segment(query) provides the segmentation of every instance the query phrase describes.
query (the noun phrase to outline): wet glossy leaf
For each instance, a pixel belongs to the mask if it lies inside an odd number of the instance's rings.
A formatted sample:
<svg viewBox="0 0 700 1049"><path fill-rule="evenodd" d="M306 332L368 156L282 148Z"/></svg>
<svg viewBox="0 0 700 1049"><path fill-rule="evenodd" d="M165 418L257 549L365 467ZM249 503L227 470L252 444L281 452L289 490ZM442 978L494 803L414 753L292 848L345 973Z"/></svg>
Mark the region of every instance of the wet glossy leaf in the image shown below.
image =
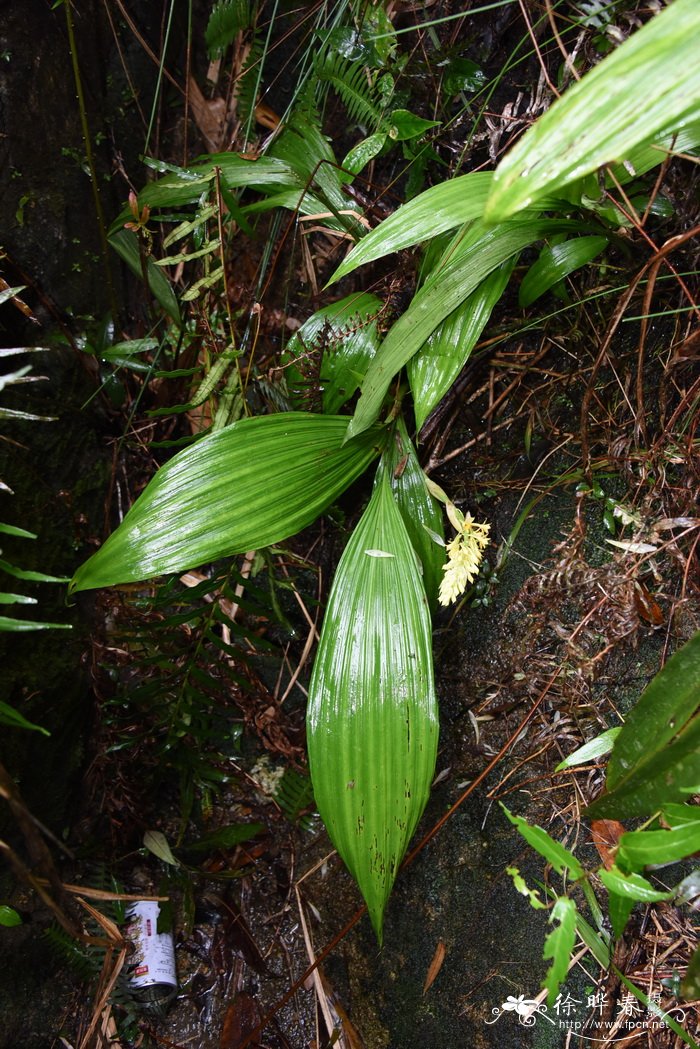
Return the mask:
<svg viewBox="0 0 700 1049"><path fill-rule="evenodd" d="M314 313L288 341L282 365L294 359L299 363L283 367L287 385L294 404L300 406L319 390L324 413L333 414L354 394L365 374L369 363L375 354L380 340L376 320L383 304L378 297L367 293L358 293L348 296Z"/></svg>
<svg viewBox="0 0 700 1049"><path fill-rule="evenodd" d="M493 177L491 173L470 173L456 178L429 189L402 206L360 240L333 275L329 283L333 283L362 265L434 237L469 221L480 218L488 195Z"/></svg>
<svg viewBox="0 0 700 1049"><path fill-rule="evenodd" d="M11 907L7 905L0 905L0 926L11 927L17 926L22 924L22 919L19 913Z"/></svg>
<svg viewBox="0 0 700 1049"><path fill-rule="evenodd" d="M71 629L71 625L54 622L24 620L11 617L0 616L0 632L26 632L38 630L53 629Z"/></svg>
<svg viewBox="0 0 700 1049"><path fill-rule="evenodd" d="M697 59L697 41L700 34L700 4L695 0L676 0L572 86L533 125L498 165L484 219L498 223L547 194L608 162L620 161L639 145L696 117L700 100L700 64Z"/></svg>
<svg viewBox="0 0 700 1049"><path fill-rule="evenodd" d="M695 713L700 703L700 631L673 655L645 689L637 703L628 714L609 761L606 782L607 790L613 790L638 769L653 759L655 754L671 741Z"/></svg>
<svg viewBox="0 0 700 1049"><path fill-rule="evenodd" d="M522 281L519 292L519 303L521 307L527 307L565 277L586 265L603 251L608 242L607 238L602 236L584 236L543 248L537 261L529 268Z"/></svg>
<svg viewBox="0 0 700 1049"><path fill-rule="evenodd" d="M664 865L676 862L700 850L700 810L696 821L671 830L645 831L636 831L623 834L620 839L617 855L618 866L626 870L639 871L649 865Z"/></svg>
<svg viewBox="0 0 700 1049"><path fill-rule="evenodd" d="M421 135L431 128L438 126L441 122L424 119L404 109L397 109L392 112L389 121L392 128L390 135L398 141L406 141Z"/></svg>
<svg viewBox="0 0 700 1049"><path fill-rule="evenodd" d="M223 557L280 542L312 522L366 467L379 451L377 431L359 441L342 444L347 418L299 413L283 413L244 419L206 437L175 455L154 477L106 543L75 573L70 589L81 590L144 579L167 572L184 570Z"/></svg>
<svg viewBox="0 0 700 1049"><path fill-rule="evenodd" d="M499 803L507 817L529 844L560 874L568 873L574 881L584 876L584 871L581 865L574 855L546 832L543 828L530 824L524 819L510 812L505 805Z"/></svg>
<svg viewBox="0 0 700 1049"><path fill-rule="evenodd" d="M386 133L375 133L357 143L346 155L341 165L344 171L356 174L362 171L367 164L379 154L387 139Z"/></svg>
<svg viewBox="0 0 700 1049"><path fill-rule="evenodd" d="M505 262L518 254L524 247L546 235L571 227L567 222L535 218L528 220L516 221L486 230L479 223L456 238L445 254L444 259L412 301L408 309L392 327L368 369L354 416L348 429L348 436L360 433L376 420L392 379L421 347L439 324L464 302L486 277Z"/></svg>
<svg viewBox="0 0 700 1049"><path fill-rule="evenodd" d="M661 809L669 802L676 802L697 791L700 780L700 716L687 725L674 742L658 751L652 751L648 759L643 761L628 775L622 776L612 791L601 796L586 809L586 816L596 818L602 817L624 818L649 815Z"/></svg>
<svg viewBox="0 0 700 1049"><path fill-rule="evenodd" d="M621 725L605 731L576 750L556 766L555 772L585 764L590 761L596 761L611 751L614 743L621 730Z"/></svg>
<svg viewBox="0 0 700 1049"><path fill-rule="evenodd" d="M382 462L386 468L397 505L412 543L422 567L422 578L431 609L435 610L440 583L443 576L442 567L446 559L445 548L433 536L444 539L444 521L441 505L429 493L425 483L425 476L418 460L415 448L408 435L403 419L399 416L394 437L387 446Z"/></svg>
<svg viewBox="0 0 700 1049"><path fill-rule="evenodd" d="M561 985L567 976L569 962L576 937L576 906L573 900L565 896L557 898L551 913L550 921L559 923L546 938L543 954L544 960L553 960L542 985L548 992L547 1000L549 1007L553 1004Z"/></svg>
<svg viewBox="0 0 700 1049"><path fill-rule="evenodd" d="M637 873L626 874L615 867L610 870L601 869L598 873L601 880L610 893L614 893L630 900L649 903L667 900L672 897L673 892L660 892L645 878Z"/></svg>
<svg viewBox="0 0 700 1049"><path fill-rule="evenodd" d="M378 480L371 500L340 561L330 595L309 692L307 736L314 795L332 841L355 878L366 901L372 923L380 942L385 907L400 864L427 800L435 764L438 728L432 664L430 616L413 548L385 474ZM367 556L369 549L384 550L390 557Z"/></svg>
<svg viewBox="0 0 700 1049"><path fill-rule="evenodd" d="M467 297L463 303L440 323L430 335L424 345L408 362L408 374L414 401L416 425L419 430L432 410L437 406L463 368L490 317L492 310L504 291L516 260L511 260L501 266L491 274Z"/></svg>

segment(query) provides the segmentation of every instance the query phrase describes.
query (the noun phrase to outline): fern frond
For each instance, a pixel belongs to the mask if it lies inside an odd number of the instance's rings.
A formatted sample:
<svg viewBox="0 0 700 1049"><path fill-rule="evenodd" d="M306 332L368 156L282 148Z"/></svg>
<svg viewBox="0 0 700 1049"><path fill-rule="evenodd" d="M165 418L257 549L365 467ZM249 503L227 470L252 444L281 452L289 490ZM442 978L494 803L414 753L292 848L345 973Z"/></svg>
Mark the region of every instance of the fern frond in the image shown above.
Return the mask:
<svg viewBox="0 0 700 1049"><path fill-rule="evenodd" d="M374 86L374 79L363 64L350 61L337 54L325 54L316 64L316 75L320 81L331 85L342 101L350 121L360 123L374 130L381 122L382 116Z"/></svg>
<svg viewBox="0 0 700 1049"><path fill-rule="evenodd" d="M205 39L210 60L220 58L225 50L233 41L238 33L251 25L252 19L251 5L249 0L220 0L213 9L209 19L205 33Z"/></svg>

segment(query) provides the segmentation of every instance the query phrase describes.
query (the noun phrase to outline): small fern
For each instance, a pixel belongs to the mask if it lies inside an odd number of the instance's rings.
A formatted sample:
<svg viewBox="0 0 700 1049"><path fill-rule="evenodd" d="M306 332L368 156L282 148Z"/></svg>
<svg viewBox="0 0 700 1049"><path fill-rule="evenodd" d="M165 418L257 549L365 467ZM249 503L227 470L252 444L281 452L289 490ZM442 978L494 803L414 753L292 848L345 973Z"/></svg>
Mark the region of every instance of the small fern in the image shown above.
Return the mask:
<svg viewBox="0 0 700 1049"><path fill-rule="evenodd" d="M221 57L226 48L233 42L237 34L251 25L252 17L251 5L248 0L220 0L213 9L209 19L205 33L205 38L209 56L211 60Z"/></svg>
<svg viewBox="0 0 700 1049"><path fill-rule="evenodd" d="M382 115L375 86L375 79L363 64L350 61L337 54L325 53L316 65L316 75L319 81L331 85L342 101L350 121L365 125L367 128L376 129L381 122Z"/></svg>
<svg viewBox="0 0 700 1049"><path fill-rule="evenodd" d="M310 778L298 772L291 767L287 767L279 783L275 796L275 800L288 820L293 823L298 822L300 827L305 830L311 829L313 825L310 815L302 816L303 811L313 805L313 790Z"/></svg>

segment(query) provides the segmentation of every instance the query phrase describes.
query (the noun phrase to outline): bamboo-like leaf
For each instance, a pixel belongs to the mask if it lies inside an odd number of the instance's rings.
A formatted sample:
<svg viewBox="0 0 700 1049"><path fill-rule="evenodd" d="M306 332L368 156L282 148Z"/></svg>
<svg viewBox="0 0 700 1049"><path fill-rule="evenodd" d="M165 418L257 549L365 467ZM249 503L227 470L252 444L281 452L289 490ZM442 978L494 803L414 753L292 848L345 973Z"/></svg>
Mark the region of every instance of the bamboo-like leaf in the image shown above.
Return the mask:
<svg viewBox="0 0 700 1049"><path fill-rule="evenodd" d="M507 817L517 828L526 841L560 874L568 873L572 879L577 880L583 877L585 872L577 858L568 850L552 837L541 827L529 824L526 820L510 812L503 803L499 803Z"/></svg>
<svg viewBox="0 0 700 1049"><path fill-rule="evenodd" d="M616 739L621 731L621 726L616 726L605 731L578 748L556 766L555 772L585 764L590 761L595 761L610 752Z"/></svg>
<svg viewBox="0 0 700 1049"><path fill-rule="evenodd" d="M361 265L429 239L472 220L480 218L487 200L493 177L492 173L470 173L432 187L402 206L361 239L334 273L329 283L334 283Z"/></svg>
<svg viewBox="0 0 700 1049"><path fill-rule="evenodd" d="M658 891L648 880L638 873L626 874L614 866L611 870L599 869L598 875L609 892L618 894L630 900L649 903L665 901L673 897L673 891Z"/></svg>
<svg viewBox="0 0 700 1049"><path fill-rule="evenodd" d="M309 691L307 736L314 795L332 841L358 883L380 942L385 907L401 861L427 800L435 764L438 728L432 664L430 618L415 554L385 475L382 471L371 500L340 561L330 596ZM369 552L382 552L391 556L370 556Z"/></svg>
<svg viewBox="0 0 700 1049"><path fill-rule="evenodd" d="M426 419L449 389L466 363L494 308L504 291L512 272L515 260L510 260L491 273L465 300L458 308L436 327L423 346L408 362L408 374L413 396L417 430L421 428Z"/></svg>
<svg viewBox="0 0 700 1049"><path fill-rule="evenodd" d="M549 234L571 228L573 224L563 221L533 218L528 220L516 220L487 230L477 223L452 250L452 259L439 268L439 278L432 279L417 293L408 309L392 327L368 369L354 416L348 429L348 436L360 433L377 419L385 395L393 378L425 342L438 325L469 296L488 275L531 243Z"/></svg>
<svg viewBox="0 0 700 1049"><path fill-rule="evenodd" d="M617 853L618 866L630 871L639 871L649 865L666 865L692 855L700 850L700 813L697 820L671 830L637 831L624 833L620 838Z"/></svg>
<svg viewBox="0 0 700 1049"><path fill-rule="evenodd" d="M444 522L442 508L436 499L429 493L425 481L425 475L419 463L415 448L408 435L403 418L399 416L393 440L389 442L383 456L382 465L387 471L396 502L413 545L422 567L423 584L432 611L436 608L439 587L443 577L443 565L446 559L445 547L438 541L444 539Z"/></svg>
<svg viewBox="0 0 700 1049"><path fill-rule="evenodd" d="M602 252L608 242L608 238L601 236L584 236L569 240L559 244L544 247L538 259L529 269L522 281L519 292L519 303L521 307L527 307L565 277L586 265Z"/></svg>
<svg viewBox="0 0 700 1049"><path fill-rule="evenodd" d="M321 416L303 413L286 413L245 419L209 435L175 455L155 476L107 542L75 573L70 590L82 590L149 578L154 575L184 570L221 557L280 542L312 522L367 466L379 451L379 434L375 432L356 442L342 444L347 417Z"/></svg>
<svg viewBox="0 0 700 1049"><path fill-rule="evenodd" d="M638 146L697 117L700 100L700 63L698 59L698 40L700 36L700 4L695 0L676 0L571 87L532 126L497 167L484 216L487 221L500 222L543 196L607 163L622 160Z"/></svg>

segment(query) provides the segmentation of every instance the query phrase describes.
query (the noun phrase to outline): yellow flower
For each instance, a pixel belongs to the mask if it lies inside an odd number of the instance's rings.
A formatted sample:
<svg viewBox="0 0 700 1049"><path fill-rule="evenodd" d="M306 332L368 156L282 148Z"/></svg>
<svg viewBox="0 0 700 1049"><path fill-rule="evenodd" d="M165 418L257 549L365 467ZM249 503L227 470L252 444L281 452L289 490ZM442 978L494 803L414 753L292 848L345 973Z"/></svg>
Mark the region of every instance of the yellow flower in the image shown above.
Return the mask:
<svg viewBox="0 0 700 1049"><path fill-rule="evenodd" d="M478 573L484 550L488 543L489 524L476 523L469 512L464 517L460 514L459 529L457 535L447 546L448 561L443 567L444 576L440 586L438 601L446 606L455 601L464 591L469 583L473 582Z"/></svg>

